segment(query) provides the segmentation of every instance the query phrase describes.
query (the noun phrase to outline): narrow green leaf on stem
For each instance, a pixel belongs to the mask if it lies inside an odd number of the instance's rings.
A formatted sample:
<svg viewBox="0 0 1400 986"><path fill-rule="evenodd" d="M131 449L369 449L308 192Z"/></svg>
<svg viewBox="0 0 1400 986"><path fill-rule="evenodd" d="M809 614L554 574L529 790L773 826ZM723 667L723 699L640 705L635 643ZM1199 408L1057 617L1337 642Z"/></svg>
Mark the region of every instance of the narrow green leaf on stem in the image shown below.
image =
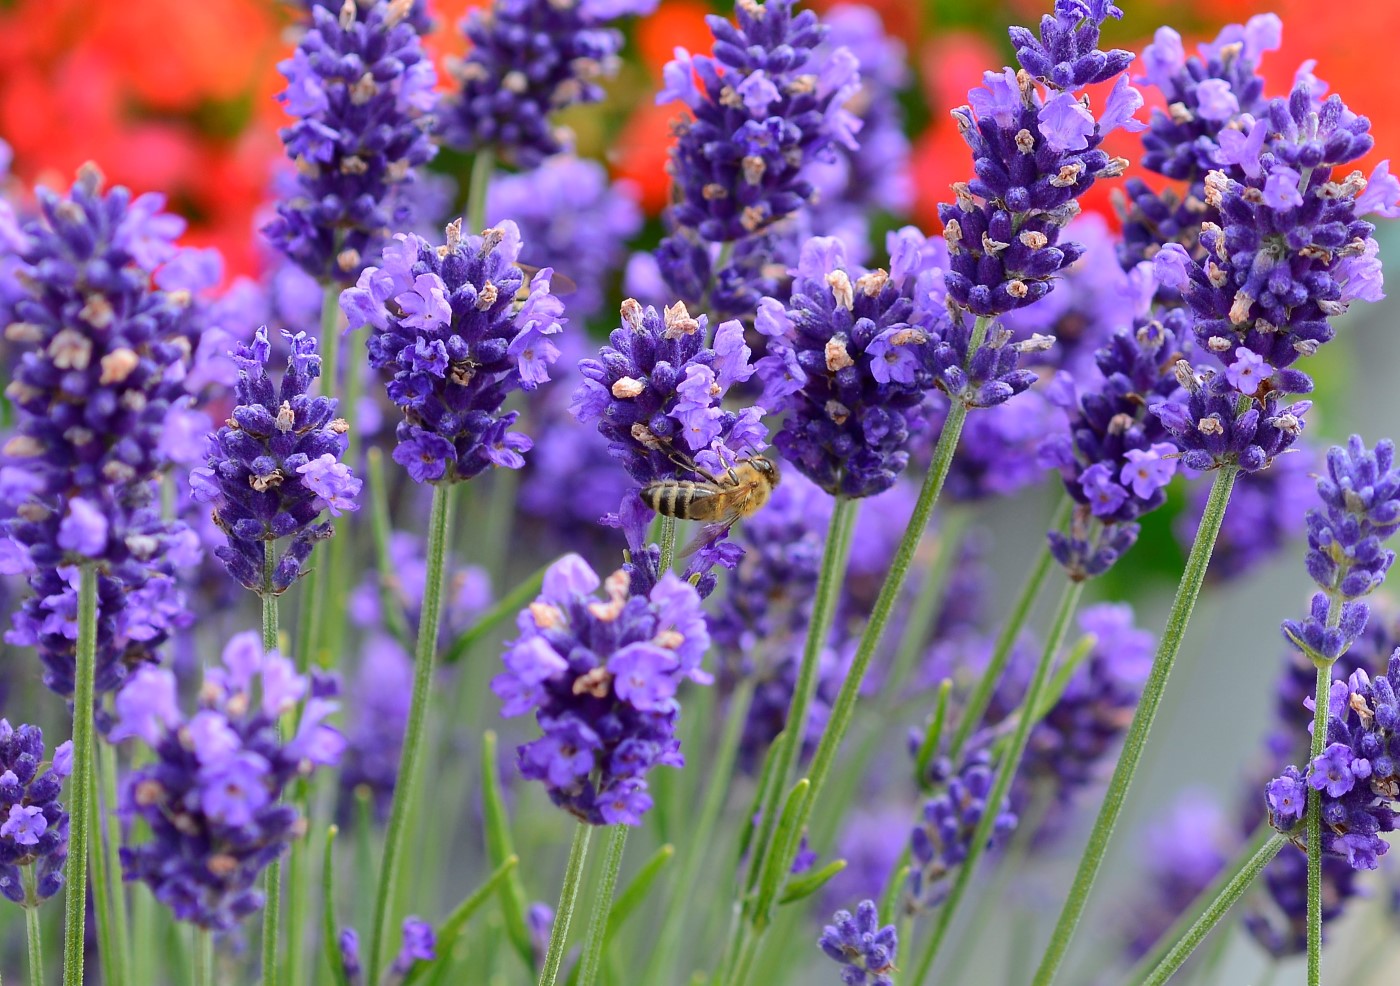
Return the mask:
<svg viewBox="0 0 1400 986"><path fill-rule="evenodd" d="M1035 986L1049 986L1054 981L1081 919L1138 766L1203 582L1238 471L1237 466L1227 465L1216 473L1147 681L1113 773L1068 896L1033 981Z"/></svg>
<svg viewBox="0 0 1400 986"><path fill-rule="evenodd" d="M918 788L926 792L930 791L929 767L939 748L945 727L950 696L953 684L952 680L945 678L939 685L932 715L915 757L915 781Z"/></svg>
<svg viewBox="0 0 1400 986"><path fill-rule="evenodd" d="M618 824L609 827L607 846L605 850L603 874L598 883L589 929L585 942L578 980L579 986L595 986L606 946L610 924L609 920L630 826Z"/></svg>
<svg viewBox="0 0 1400 986"><path fill-rule="evenodd" d="M555 986L567 945L568 933L580 888L593 826L580 820L577 825L571 846L561 891L560 900L553 922L548 948L539 979L539 986Z"/></svg>
<svg viewBox="0 0 1400 986"><path fill-rule="evenodd" d="M1229 910L1248 890L1254 881L1287 843L1287 837L1280 833L1266 833L1267 838L1240 861L1228 874L1223 886L1212 886L1205 906L1197 917L1181 935L1175 938L1170 948L1157 964L1150 968L1146 975L1131 981L1142 986L1164 986L1217 925Z"/></svg>
<svg viewBox="0 0 1400 986"><path fill-rule="evenodd" d="M1220 870L1207 887L1199 893L1158 938L1149 952L1140 959L1124 979L1126 983L1139 984L1153 973L1188 934L1191 928L1200 921L1207 910L1226 891L1229 884L1250 865L1250 861L1268 846L1278 836L1266 822L1256 828L1255 832L1236 853L1234 859ZM1270 859L1277 853L1276 849L1268 855Z"/></svg>
<svg viewBox="0 0 1400 986"><path fill-rule="evenodd" d="M501 625L514 618L519 611L537 596L547 569L547 565L537 570L500 599L486 612L481 615L472 626L455 639L443 655L442 662L445 666L457 663L478 643Z"/></svg>
<svg viewBox="0 0 1400 986"><path fill-rule="evenodd" d="M1093 634L1085 634L1076 643L1074 647L1057 668L1055 673L1048 685L1033 716L1033 725L1044 719L1063 696L1071 678L1098 645L1098 637Z"/></svg>
<svg viewBox="0 0 1400 986"><path fill-rule="evenodd" d="M645 901L657 884L660 877L675 855L675 846L664 843L639 870L633 878L617 895L609 911L607 933L610 940Z"/></svg>
<svg viewBox="0 0 1400 986"><path fill-rule="evenodd" d="M66 876L65 953L63 975L64 986L84 986L85 929L88 851L93 805L93 715L97 606L97 573L93 565L83 565L80 570L73 727L72 733L74 764L70 785L71 792L69 853Z"/></svg>
<svg viewBox="0 0 1400 986"><path fill-rule="evenodd" d="M802 778L792 787L784 801L769 856L769 861L760 881L753 920L758 929L764 928L771 918L771 913L783 885L789 873L801 831L800 818L802 805L809 795L810 783L809 778Z"/></svg>
<svg viewBox="0 0 1400 986"><path fill-rule="evenodd" d="M1034 608L1053 563L1048 543L1043 541L1035 561L995 642L992 655L973 692L964 704L949 750L950 759L956 760L973 731L979 724L1003 675L1013 649ZM1068 518L1074 502L1065 494L1055 513L1049 529L1058 530Z"/></svg>
<svg viewBox="0 0 1400 986"><path fill-rule="evenodd" d="M303 951L309 936L297 930L308 927L308 913L310 906L311 882L310 868L313 855L312 830L292 842L287 870L287 923L288 931L283 977L288 986L305 986L306 963ZM301 816L309 821L312 785L310 779L300 777L294 786L294 801Z"/></svg>
<svg viewBox="0 0 1400 986"><path fill-rule="evenodd" d="M418 962L410 970L403 982L403 986L412 986L431 970L435 970L449 961L457 940L465 926L475 914L516 870L519 860L517 856L511 855L478 887L453 910L437 929L435 949L439 957L431 962Z"/></svg>
<svg viewBox="0 0 1400 986"><path fill-rule="evenodd" d="M403 609L402 599L394 590L394 567L390 553L390 541L392 530L382 451L375 446L366 450L367 469L370 491L371 527L375 553L379 601L385 624L390 633L406 651L412 649L413 644Z"/></svg>
<svg viewBox="0 0 1400 986"><path fill-rule="evenodd" d="M339 928L335 913L335 890L333 850L339 827L334 824L328 827L323 856L323 867L321 880L322 902L322 952L335 986L349 986L339 947ZM294 928L293 934L301 933Z"/></svg>
<svg viewBox="0 0 1400 986"><path fill-rule="evenodd" d="M816 870L805 873L788 883L779 899L779 905L785 905L802 900L815 893L846 868L847 862L843 859L837 859Z"/></svg>
<svg viewBox="0 0 1400 986"><path fill-rule="evenodd" d="M892 923L895 919L900 890L905 886L911 871L911 866L907 861L907 850L905 856L893 870L879 902L879 914L882 925ZM908 941L908 935L901 932L900 941Z"/></svg>
<svg viewBox="0 0 1400 986"><path fill-rule="evenodd" d="M36 889L35 865L30 865L22 868L26 902L24 906L26 923L26 932L30 981L33 986L41 986L44 982L42 936L38 912L39 902Z"/></svg>
<svg viewBox="0 0 1400 986"><path fill-rule="evenodd" d="M986 807L969 843L966 857L960 864L951 891L938 910L933 932L926 941L910 983L915 986L925 982L960 905L976 874L976 869L992 837L1001 806L1008 795L1025 750L1031 729L1036 721L1033 711L1039 707L1056 656L1066 638L1084 588L1084 582L1071 581L1066 583L1052 621L1043 650L1021 704L1016 726L998 764L995 781L985 801Z"/></svg>
<svg viewBox="0 0 1400 986"><path fill-rule="evenodd" d="M509 820L502 791L497 756L497 736L493 730L484 733L481 755L482 793L486 850L489 861L498 868L515 855ZM511 869L499 886L500 897L507 933L516 951L530 970L534 972L534 952L526 915L525 892L517 870Z"/></svg>
<svg viewBox="0 0 1400 986"><path fill-rule="evenodd" d="M391 904L396 895L407 834L406 821L410 806L417 793L418 767L426 730L426 721L433 681L443 590L446 545L450 529L451 487L443 485L434 485L429 523L426 578L414 664L411 703L402 746L378 881L366 979L370 983L377 982L391 922Z"/></svg>
<svg viewBox="0 0 1400 986"><path fill-rule="evenodd" d="M890 672L882 690L888 701L903 695L905 684L918 659L924 652L932 628L938 616L950 575L955 567L970 518L969 510L955 508L945 512L938 533L936 553L926 572L907 615Z"/></svg>

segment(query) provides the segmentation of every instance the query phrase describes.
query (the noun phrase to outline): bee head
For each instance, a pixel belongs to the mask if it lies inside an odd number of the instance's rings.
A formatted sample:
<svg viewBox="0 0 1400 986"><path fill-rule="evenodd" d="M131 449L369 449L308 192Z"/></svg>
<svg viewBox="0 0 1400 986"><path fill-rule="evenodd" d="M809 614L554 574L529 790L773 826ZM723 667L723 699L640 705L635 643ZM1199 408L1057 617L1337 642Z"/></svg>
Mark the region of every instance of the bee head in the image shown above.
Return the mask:
<svg viewBox="0 0 1400 986"><path fill-rule="evenodd" d="M763 456L756 456L750 461L754 468L774 486L778 484L780 478L778 469L775 463Z"/></svg>

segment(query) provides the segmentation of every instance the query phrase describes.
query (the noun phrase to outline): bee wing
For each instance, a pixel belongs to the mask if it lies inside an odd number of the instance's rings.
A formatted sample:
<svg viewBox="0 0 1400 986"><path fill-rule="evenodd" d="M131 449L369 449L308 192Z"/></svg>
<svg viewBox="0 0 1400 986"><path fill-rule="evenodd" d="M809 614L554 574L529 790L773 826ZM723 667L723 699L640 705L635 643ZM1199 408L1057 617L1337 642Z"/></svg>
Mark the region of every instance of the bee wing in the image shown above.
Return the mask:
<svg viewBox="0 0 1400 986"><path fill-rule="evenodd" d="M736 512L727 515L718 521L704 525L695 537L681 550L679 557L686 558L717 542L728 533L739 518Z"/></svg>
<svg viewBox="0 0 1400 986"><path fill-rule="evenodd" d="M557 271L552 272L550 279L550 292L557 296L567 296L577 291L577 284L568 276ZM535 274L539 273L542 267L518 261L516 265L526 276L527 283L521 289L528 289L528 282Z"/></svg>

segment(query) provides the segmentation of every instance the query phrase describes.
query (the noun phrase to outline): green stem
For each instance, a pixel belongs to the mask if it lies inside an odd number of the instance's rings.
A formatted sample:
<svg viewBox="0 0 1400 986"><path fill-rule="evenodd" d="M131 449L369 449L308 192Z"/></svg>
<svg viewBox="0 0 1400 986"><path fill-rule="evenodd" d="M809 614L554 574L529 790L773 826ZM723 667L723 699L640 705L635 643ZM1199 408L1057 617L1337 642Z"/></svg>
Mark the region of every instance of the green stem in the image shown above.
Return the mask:
<svg viewBox="0 0 1400 986"><path fill-rule="evenodd" d="M1053 563L1047 541L1042 543L1037 558L1013 606L1009 617L998 635L991 658L976 686L964 705L949 748L949 758L955 762L970 735L979 724L1003 675L1015 644L1030 616ZM1059 529L1068 517L1074 502L1064 495L1050 526L1051 531Z"/></svg>
<svg viewBox="0 0 1400 986"><path fill-rule="evenodd" d="M1084 587L1082 581L1070 581L1065 585L1043 650L1021 705L1015 729L1000 762L992 789L985 802L986 807L969 844L966 858L960 865L951 892L939 909L933 934L929 937L910 981L915 986L925 981L953 919L975 875L977 865L991 840L1002 805L1008 794L1024 752L1054 660L1066 637Z"/></svg>
<svg viewBox="0 0 1400 986"><path fill-rule="evenodd" d="M723 810L730 790L732 771L753 695L754 681L750 676L742 679L731 696L723 734L709 775L705 796L690 846L686 849L680 874L675 885L681 893L672 895L645 974L640 981L647 983L675 982L674 969L681 932L685 926L690 904L695 895L690 890L698 884L701 868L709 859L710 845L716 825Z"/></svg>
<svg viewBox="0 0 1400 986"><path fill-rule="evenodd" d="M675 556L677 533L677 526L676 519L672 517L660 516L660 538L659 545L661 553L658 572L663 574L671 569L675 562Z"/></svg>
<svg viewBox="0 0 1400 986"><path fill-rule="evenodd" d="M1323 893L1322 872L1321 791L1309 787L1307 794L1306 827L1307 853L1307 898L1306 925L1308 986L1321 986L1322 919ZM1331 663L1316 667L1314 722L1309 765L1321 756L1326 744L1330 703ZM1329 608L1328 625L1334 627L1333 614L1340 616L1340 605L1334 599Z"/></svg>
<svg viewBox="0 0 1400 986"><path fill-rule="evenodd" d="M263 916L261 955L264 986L275 986L278 982L278 942L280 933L281 859L274 859L267 868L265 879L265 900ZM275 541L264 541L263 581L261 594L261 631L263 650L267 653L277 649L279 628L278 597L273 591L273 580L276 564Z"/></svg>
<svg viewBox="0 0 1400 986"><path fill-rule="evenodd" d="M897 701L915 664L928 642L930 631L938 617L945 590L954 567L970 517L969 511L960 509L946 511L938 537L937 552L923 579L909 612L884 689L884 699L887 707Z"/></svg>
<svg viewBox="0 0 1400 986"><path fill-rule="evenodd" d="M212 932L204 928L194 927L193 931L195 940L194 953L194 969L196 986L215 986L213 970L213 945Z"/></svg>
<svg viewBox="0 0 1400 986"><path fill-rule="evenodd" d="M92 890L94 895L93 910L96 921L98 957L104 982L114 982L121 976L118 949L115 939L115 906L111 898L112 885L108 875L103 835L103 818L101 807L99 770L96 762L102 743L94 738L94 764L90 779L90 802L92 806L94 835L89 842Z"/></svg>
<svg viewBox="0 0 1400 986"><path fill-rule="evenodd" d="M73 728L74 767L70 790L73 794L70 810L70 848L68 860L65 930L64 986L83 986L87 876L87 848L89 843L92 812L93 744L92 740L97 608L97 571L91 564L82 566L80 575Z"/></svg>
<svg viewBox="0 0 1400 986"><path fill-rule="evenodd" d="M539 980L539 986L555 986L567 943L568 933L581 883L593 826L581 820L577 825L570 850L558 908L555 915L547 952Z"/></svg>
<svg viewBox="0 0 1400 986"><path fill-rule="evenodd" d="M31 986L40 986L44 983L42 937L38 911L39 903L36 890L35 866L31 864L22 869L26 901L25 902L26 930L30 979Z"/></svg>
<svg viewBox="0 0 1400 986"><path fill-rule="evenodd" d="M1215 927L1229 910L1247 891L1253 882L1274 858L1288 841L1286 836L1274 832L1229 874L1227 882L1215 892L1202 912L1175 942L1160 961L1145 976L1131 980L1143 986L1164 986Z"/></svg>
<svg viewBox="0 0 1400 986"><path fill-rule="evenodd" d="M617 824L610 827L602 878L597 888L593 913L584 949L580 974L576 986L595 986L607 942L609 920L630 826Z"/></svg>
<svg viewBox="0 0 1400 986"><path fill-rule="evenodd" d="M1238 471L1238 466L1226 465L1217 472L1144 689L1068 896L1035 977L1033 986L1047 986L1054 981L1082 916L1138 766L1202 584Z"/></svg>
<svg viewBox="0 0 1400 986"><path fill-rule="evenodd" d="M495 153L493 148L486 147L480 150L474 156L470 173L468 197L466 207L467 234L479 234L484 230L487 195L495 166Z"/></svg>
<svg viewBox="0 0 1400 986"><path fill-rule="evenodd" d="M424 739L427 713L431 692L443 594L445 552L450 528L451 486L435 485L433 491L429 528L426 583L422 605L415 658L412 697L386 835L375 903L375 909L366 982L378 982L380 960L389 930L391 903L397 890L402 854L407 840L406 821L415 791L419 761Z"/></svg>
<svg viewBox="0 0 1400 986"><path fill-rule="evenodd" d="M116 951L115 966L120 975L115 984L132 982L131 955L126 897L122 881L119 848L121 844L121 825L117 813L118 797L117 792L118 764L116 747L97 740L98 753L96 764L101 792L101 805L105 823L105 865L103 879L108 884L104 895L111 909L113 943Z"/></svg>

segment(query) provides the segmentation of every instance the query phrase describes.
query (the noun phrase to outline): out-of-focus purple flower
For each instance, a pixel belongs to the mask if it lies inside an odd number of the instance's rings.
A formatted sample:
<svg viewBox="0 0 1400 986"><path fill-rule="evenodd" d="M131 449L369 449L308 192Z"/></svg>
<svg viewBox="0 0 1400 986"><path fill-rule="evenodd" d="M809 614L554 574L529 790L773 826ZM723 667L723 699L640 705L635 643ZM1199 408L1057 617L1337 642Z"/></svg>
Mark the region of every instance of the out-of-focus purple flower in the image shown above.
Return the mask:
<svg viewBox="0 0 1400 986"><path fill-rule="evenodd" d="M1123 922L1129 958L1135 960L1149 952L1180 914L1184 913L1225 866L1235 851L1238 840L1232 831L1225 811L1216 800L1198 793L1190 793L1181 797L1147 828L1140 855L1146 864L1149 893L1136 901L1130 921Z"/></svg>
<svg viewBox="0 0 1400 986"><path fill-rule="evenodd" d="M0 823L0 893L15 903L34 908L64 887L64 866L68 853L69 817L58 797L72 766L71 740L55 749L52 762L43 771L45 751L41 728L31 725L11 726L8 720L0 719ZM34 866L35 885L32 897L26 894L21 868Z"/></svg>
<svg viewBox="0 0 1400 986"><path fill-rule="evenodd" d="M572 280L577 289L568 299L569 312L583 320L598 314L604 305L608 277L622 265L628 239L638 232L643 220L635 187L626 181L610 181L606 168L594 161L563 154L548 158L532 170L514 174L499 174L493 178L486 199L486 222L493 224L512 219L519 226L522 238L540 259L546 259L557 273Z"/></svg>
<svg viewBox="0 0 1400 986"><path fill-rule="evenodd" d="M403 412L393 456L417 483L450 483L469 479L492 467L519 468L531 444L529 437L509 431L518 413L502 411L502 404L512 390L531 390L549 379L547 370L559 354L553 339L565 323L562 303L550 291L551 268L534 273L523 301L516 297L525 286L525 276L516 263L523 247L518 228L509 220L479 236L462 236L460 220L447 227L445 248L436 248L415 234L398 234L383 253L383 267L369 267L340 299L351 329L370 326L368 345L371 366L389 372L388 396Z"/></svg>
<svg viewBox="0 0 1400 986"><path fill-rule="evenodd" d="M351 591L349 597L349 618L356 626L368 630L384 630L393 618L381 610L381 580L387 580L390 597L399 603L407 628L418 626L427 578L426 541L419 535L402 531L391 531L388 540L388 567L386 571L370 571ZM441 631L448 636L463 632L494 601L489 573L477 565L461 565L449 556L444 585L445 609Z"/></svg>
<svg viewBox="0 0 1400 986"><path fill-rule="evenodd" d="M421 44L421 23L410 17L411 0L378 0L370 4L346 4L334 10L318 4L311 8L311 27L303 34L293 57L278 65L289 86L278 98L297 121L280 133L288 155L297 165L295 193L277 204L277 215L263 230L272 243L314 277L350 284L387 241L391 229L408 227L412 220L408 197L398 194L403 184L414 181L414 169L432 159L436 73Z"/></svg>
<svg viewBox="0 0 1400 986"><path fill-rule="evenodd" d="M214 503L214 518L228 540L216 553L237 581L256 592L281 594L300 576L315 543L334 534L329 522L316 522L327 508L333 515L356 508L354 501L361 484L340 461L348 445L348 423L336 417L337 399L308 393L322 366L314 340L303 333L283 333L290 346L286 371L276 387L267 371L272 349L266 328L261 328L250 346L241 346L232 354L241 371L233 411L227 423L210 437L207 467L193 470L189 481L196 500ZM292 539L270 572L264 572L266 545L286 537Z"/></svg>
<svg viewBox="0 0 1400 986"><path fill-rule="evenodd" d="M594 825L637 824L652 804L645 775L656 765L679 766L683 764L675 731L680 708L674 696L682 680L710 681L699 665L710 641L696 588L668 571L646 596L629 594L629 575L617 571L603 583L579 556L567 554L547 570L540 597L520 614L517 624L520 634L503 655L507 670L492 681L492 689L503 701L502 715L514 716L533 711L544 735L520 746L516 755L524 777L543 782L553 802ZM601 583L606 598L595 595Z"/></svg>
<svg viewBox="0 0 1400 986"><path fill-rule="evenodd" d="M325 697L310 697L295 734L285 739L278 734L278 719L311 691L311 683L297 674L290 661L275 652L264 654L255 632L234 636L223 651L222 666L207 671L198 711L187 719L174 704L175 684L171 671L147 667L136 672L118 697L113 739L137 738L150 747L155 760L131 772L124 781L120 810L127 819L139 818L150 828L148 841L120 848L125 879L145 881L176 918L209 929L228 930L262 906L263 893L255 887L262 870L284 852L306 825L294 807L279 800L291 781L338 761L345 739L324 720L337 706Z"/></svg>
<svg viewBox="0 0 1400 986"><path fill-rule="evenodd" d="M488 10L472 10L460 26L472 48L449 68L461 89L449 97L444 105L445 139L454 147L470 154L490 149L521 168L534 168L545 158L571 148L573 135L552 121L551 114L575 104L600 102L605 95L601 82L615 73L624 36L611 23L626 15L646 15L656 8L655 0L494 0Z"/></svg>
<svg viewBox="0 0 1400 986"><path fill-rule="evenodd" d="M347 743L339 775L342 794L341 813L346 819L353 816L353 799L360 788L370 792L376 819L387 819L397 778L402 741L408 718L412 676L412 659L396 641L381 633L373 633L367 640L361 654L361 662L348 696L349 705Z"/></svg>

